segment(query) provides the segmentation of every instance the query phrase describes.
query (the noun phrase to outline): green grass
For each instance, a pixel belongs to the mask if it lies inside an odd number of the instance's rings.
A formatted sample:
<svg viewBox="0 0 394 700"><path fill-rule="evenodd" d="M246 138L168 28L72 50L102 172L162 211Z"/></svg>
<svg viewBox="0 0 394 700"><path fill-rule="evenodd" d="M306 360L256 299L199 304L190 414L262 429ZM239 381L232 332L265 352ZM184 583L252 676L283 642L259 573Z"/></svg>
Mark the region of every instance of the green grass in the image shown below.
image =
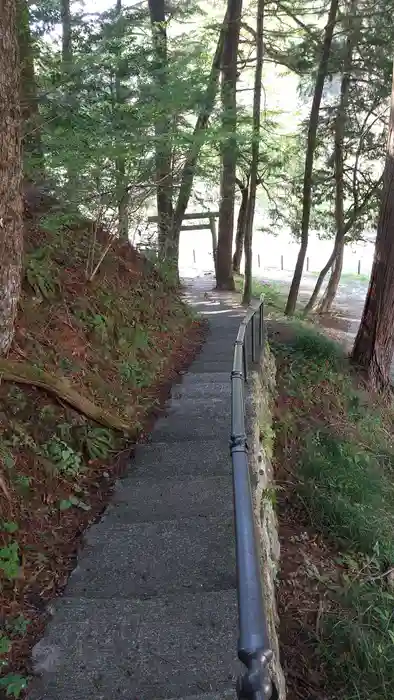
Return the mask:
<svg viewBox="0 0 394 700"><path fill-rule="evenodd" d="M266 306L274 310L283 312L287 297L282 287L274 282L265 283L255 279L252 279L252 294L253 298L259 298L263 293ZM236 290L242 293L244 281L243 276L238 275L233 279L235 279Z"/></svg>
<svg viewBox="0 0 394 700"><path fill-rule="evenodd" d="M342 273L341 278L341 280L355 280L364 282L368 282L370 278L370 275L363 274L363 273L359 274L355 273Z"/></svg>
<svg viewBox="0 0 394 700"><path fill-rule="evenodd" d="M290 412L276 426L277 435L286 435L286 451L280 454L281 460L292 459L297 465L297 492L312 527L342 552L340 576L328 582L316 651L323 661L327 679L328 697L344 700L391 700L394 696L394 589L390 589L385 573L394 566L394 442L391 430L394 420L392 409L357 385L353 374L339 347L313 327L295 321L288 326L293 331L272 347L278 363L279 391L292 401Z"/></svg>

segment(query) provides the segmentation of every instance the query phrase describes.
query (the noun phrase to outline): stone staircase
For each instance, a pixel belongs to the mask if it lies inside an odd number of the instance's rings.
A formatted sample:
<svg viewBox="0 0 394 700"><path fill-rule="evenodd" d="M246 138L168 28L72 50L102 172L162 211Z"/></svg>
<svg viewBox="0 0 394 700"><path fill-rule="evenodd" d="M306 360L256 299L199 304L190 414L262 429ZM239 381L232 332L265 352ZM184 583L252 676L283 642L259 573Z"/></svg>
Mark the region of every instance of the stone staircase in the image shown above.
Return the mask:
<svg viewBox="0 0 394 700"><path fill-rule="evenodd" d="M139 446L125 478L118 482L111 502L100 522L90 528L63 597L57 601L44 637L33 649L33 665L39 677L32 682L29 700L176 700L216 700L235 697L235 680L240 670L236 652L237 618L231 472L229 449L230 415L230 376L233 346L242 313L241 309L211 294L212 280L199 280L200 286L187 289L188 300L209 320L210 333L200 354L180 384L174 386L166 417L157 422L149 444Z"/></svg>

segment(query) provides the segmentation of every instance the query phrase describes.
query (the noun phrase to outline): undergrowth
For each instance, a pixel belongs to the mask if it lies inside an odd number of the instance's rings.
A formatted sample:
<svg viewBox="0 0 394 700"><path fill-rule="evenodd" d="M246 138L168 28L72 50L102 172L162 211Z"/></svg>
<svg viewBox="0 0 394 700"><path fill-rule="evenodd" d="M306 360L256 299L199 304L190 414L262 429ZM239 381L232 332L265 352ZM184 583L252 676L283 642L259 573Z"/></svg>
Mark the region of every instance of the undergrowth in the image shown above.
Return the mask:
<svg viewBox="0 0 394 700"><path fill-rule="evenodd" d="M276 426L277 444L277 458L295 479L295 493L308 526L316 533L323 535L336 553L337 568L322 579L324 604L315 641L317 654L325 674L324 697L352 700L391 700L394 696L394 446L393 434L394 414L392 407L367 391L357 378L338 345L307 324L293 322L281 325L271 342L278 366L279 397Z"/></svg>
<svg viewBox="0 0 394 700"><path fill-rule="evenodd" d="M9 356L2 364L12 366L14 376L21 367L57 376L81 396L130 426L126 439L135 442L149 426L148 420L162 397L163 387L173 378L174 366L192 354L196 338L191 341L189 331L197 330L199 324L183 301L174 280L140 255L126 243L113 242L93 279L89 281L86 272L92 241L95 246L93 268L107 246L108 236L102 231L93 232L86 221L75 225L62 222L56 213L57 225L48 226L48 214L42 221L35 217L26 224L25 259L22 295L14 342ZM3 373L0 389L0 695L18 697L26 686L25 664L32 643L42 627L42 612L46 601L65 585L78 536L104 506L111 485L118 472L116 456L126 446L125 435L93 421L74 407L31 384L8 381ZM25 621L15 628L15 619Z"/></svg>

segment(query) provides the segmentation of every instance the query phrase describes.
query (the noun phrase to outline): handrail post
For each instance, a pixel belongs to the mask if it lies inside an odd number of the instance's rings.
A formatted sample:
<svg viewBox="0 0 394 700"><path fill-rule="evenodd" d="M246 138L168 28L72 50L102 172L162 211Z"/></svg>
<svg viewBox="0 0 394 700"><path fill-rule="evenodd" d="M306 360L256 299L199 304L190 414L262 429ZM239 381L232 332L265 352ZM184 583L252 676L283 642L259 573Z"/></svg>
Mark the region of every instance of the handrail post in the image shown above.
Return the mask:
<svg viewBox="0 0 394 700"><path fill-rule="evenodd" d="M247 352L246 337L245 337L242 348L243 352L243 376L246 383L248 379L247 356Z"/></svg>
<svg viewBox="0 0 394 700"><path fill-rule="evenodd" d="M255 336L255 315L254 313L251 319L251 334L252 354L252 362L254 363L256 360Z"/></svg>
<svg viewBox="0 0 394 700"><path fill-rule="evenodd" d="M259 343L260 347L263 347L264 343L264 302L262 299L259 309Z"/></svg>

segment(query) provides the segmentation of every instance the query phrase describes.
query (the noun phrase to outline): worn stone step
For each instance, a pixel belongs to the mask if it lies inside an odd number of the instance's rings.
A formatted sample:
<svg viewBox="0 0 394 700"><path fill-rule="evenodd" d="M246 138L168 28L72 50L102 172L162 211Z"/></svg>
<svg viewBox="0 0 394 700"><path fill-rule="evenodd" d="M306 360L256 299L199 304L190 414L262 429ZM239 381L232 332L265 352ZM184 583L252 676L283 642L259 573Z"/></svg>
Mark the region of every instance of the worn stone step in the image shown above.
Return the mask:
<svg viewBox="0 0 394 700"><path fill-rule="evenodd" d="M193 424L193 428L197 428L200 422L214 421L216 422L226 416L230 422L231 402L228 397L221 397L211 396L208 400L203 398L190 398L186 395L177 400L170 400L165 407L164 414L157 422L152 435L157 431L168 425L173 421L180 418L189 423ZM228 423L228 429L230 432L230 426Z"/></svg>
<svg viewBox="0 0 394 700"><path fill-rule="evenodd" d="M139 479L145 479L148 484L153 480L171 478L179 480L187 480L207 476L231 475L231 463L228 443L215 437L208 436L203 442L194 440L170 443L157 441L153 444L138 445L134 456L130 462L129 473Z"/></svg>
<svg viewBox="0 0 394 700"><path fill-rule="evenodd" d="M225 690L219 694L206 694L194 696L189 696L186 698L173 698L169 700L236 700L236 690L234 686L232 686Z"/></svg>
<svg viewBox="0 0 394 700"><path fill-rule="evenodd" d="M172 387L171 396L173 399L177 400L183 397L193 400L195 399L210 400L211 397L218 398L222 397L229 401L230 400L231 390L230 376L228 373L226 382L217 383L205 382L202 377L202 381L191 384L180 383L175 385Z"/></svg>
<svg viewBox="0 0 394 700"><path fill-rule="evenodd" d="M50 623L44 637L33 650L34 672L43 674L43 678L35 680L29 693L29 700L159 700L205 696L212 699L228 692L240 670L240 665L236 658L237 628L237 608L235 590L183 595L171 600L157 599L148 601L107 599L102 600L67 598L60 599L56 604L56 622Z"/></svg>
<svg viewBox="0 0 394 700"><path fill-rule="evenodd" d="M100 522L89 529L85 538L86 544L81 553L78 565L71 574L67 589L67 595L87 597L108 598L134 597L143 598L188 590L225 590L235 586L235 563L233 519L224 514L217 517L200 517L131 525L119 523L112 512L104 516Z"/></svg>
<svg viewBox="0 0 394 700"><path fill-rule="evenodd" d="M155 428L150 438L152 444L156 442L171 442L195 440L199 439L204 440L208 438L214 430L215 436L223 440L223 450L227 447L230 435L230 406L228 412L218 414L207 409L205 412L199 410L179 412L165 418L161 418L157 423Z"/></svg>
<svg viewBox="0 0 394 700"><path fill-rule="evenodd" d="M222 384L230 382L230 374L226 371L220 370L216 372L207 373L202 379L200 373L195 373L192 371L186 372L182 377L182 384L186 386L203 383L210 384L213 386L216 384Z"/></svg>
<svg viewBox="0 0 394 700"><path fill-rule="evenodd" d="M126 523L184 518L215 515L219 512L231 516L233 507L232 500L232 483L230 473L225 476L202 478L185 482L174 479L161 480L154 483L148 483L144 480L138 480L132 475L117 482L111 503L106 512L119 522Z"/></svg>
<svg viewBox="0 0 394 700"><path fill-rule="evenodd" d="M196 374L215 373L220 371L230 373L232 368L233 360L231 356L228 357L221 360L206 360L200 359L193 364L191 370Z"/></svg>

